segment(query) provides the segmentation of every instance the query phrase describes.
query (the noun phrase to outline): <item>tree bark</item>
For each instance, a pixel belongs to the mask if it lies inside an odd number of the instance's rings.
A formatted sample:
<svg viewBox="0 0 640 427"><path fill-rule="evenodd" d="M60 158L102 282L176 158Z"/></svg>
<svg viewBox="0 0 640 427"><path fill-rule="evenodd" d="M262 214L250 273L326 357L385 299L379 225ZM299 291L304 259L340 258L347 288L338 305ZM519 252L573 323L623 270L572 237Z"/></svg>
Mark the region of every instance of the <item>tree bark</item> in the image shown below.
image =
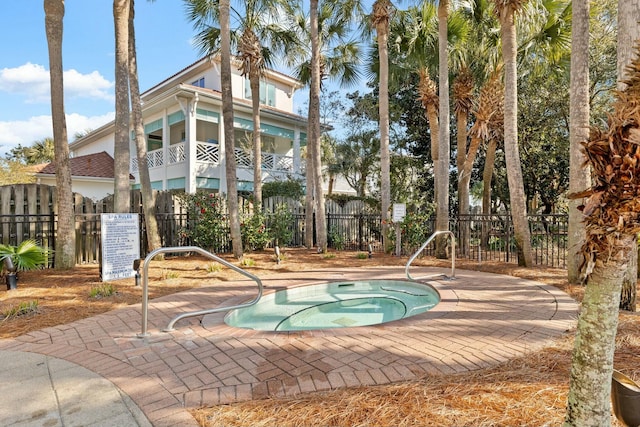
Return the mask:
<svg viewBox="0 0 640 427"><path fill-rule="evenodd" d="M611 425L610 395L613 364L622 278L628 266L628 255L635 245L635 235L621 235L614 241L611 253L607 251L597 255L593 272L589 277L582 303L573 352L565 426L588 427L605 427Z"/></svg>
<svg viewBox="0 0 640 427"><path fill-rule="evenodd" d="M516 58L517 54L516 39L516 30L514 12L509 6L503 6L500 11L502 50L505 72L504 136L505 152L511 212L514 228L514 236L518 252L518 263L522 266L529 267L533 265L529 226L527 218L527 212L522 170L520 160L518 144L517 103L517 69Z"/></svg>
<svg viewBox="0 0 640 427"><path fill-rule="evenodd" d="M622 90L627 86L622 81L628 77L628 71L626 67L630 64L633 58L635 45L640 37L640 25L638 21L637 11L640 10L640 0L618 0L618 21L617 44L617 62L618 90ZM632 257L626 274L623 281L622 294L620 305L621 310L635 311L637 306L636 299L636 292L638 273L638 255L636 250Z"/></svg>
<svg viewBox="0 0 640 427"><path fill-rule="evenodd" d="M234 256L238 259L243 258L243 251L240 227L237 185L235 152L234 131L234 119L231 70L230 27L230 5L229 0L220 0L219 6L221 37L221 86L223 110L223 121L225 141L225 172L227 184L227 196L229 215L230 232L232 243L232 249Z"/></svg>
<svg viewBox="0 0 640 427"><path fill-rule="evenodd" d="M260 75L259 70L254 70L255 67L252 67L249 73L250 87L252 99L253 129L253 147L254 169L254 190L253 192L255 205L259 207L262 205L262 153L261 130L260 105Z"/></svg>
<svg viewBox="0 0 640 427"><path fill-rule="evenodd" d="M114 0L113 7L115 34L115 119L114 164L114 210L119 213L130 213L130 138L129 134L130 128L128 57L129 45L128 39L129 25L129 0Z"/></svg>
<svg viewBox="0 0 640 427"><path fill-rule="evenodd" d="M589 96L589 1L579 0L572 4L572 41L570 87L570 172L569 193L576 193L585 190L591 186L591 180L589 167L585 165L586 157L582 151L580 143L589 139L589 119L590 115ZM568 202L569 221L568 228L568 245L567 268L569 283L576 284L581 281L580 268L583 261L582 250L586 237L585 225L582 212L577 209L582 200L572 199Z"/></svg>
<svg viewBox="0 0 640 427"><path fill-rule="evenodd" d="M138 169L147 241L147 250L150 252L161 247L161 243L156 216L155 207L155 199L151 185L148 167L146 139L145 137L142 113L142 105L140 95L137 67L137 57L135 39L135 28L134 24L135 12L135 0L130 0L129 21L129 36L128 40L129 44L129 83L131 98L132 117L135 139L138 164Z"/></svg>
<svg viewBox="0 0 640 427"><path fill-rule="evenodd" d="M75 222L71 174L69 162L69 153L64 105L64 92L62 55L63 21L65 11L64 0L44 0L45 26L48 48L50 75L51 104L56 172L57 199L58 221L54 263L55 268L63 270L73 268L75 264Z"/></svg>
<svg viewBox="0 0 640 427"><path fill-rule="evenodd" d="M320 130L320 90L321 76L320 63L321 59L319 33L318 10L318 0L311 0L310 13L310 23L312 51L311 62L311 81L309 99L309 137L308 144L313 146L312 154L313 170L313 185L316 219L316 235L318 252L325 253L327 250L327 230L325 212L324 196L322 185L322 174Z"/></svg>
<svg viewBox="0 0 640 427"><path fill-rule="evenodd" d="M493 137L488 144L485 159L485 164L483 172L483 187L482 210L483 216L488 217L491 213L491 186L497 146L497 140ZM483 226L481 244L484 249L488 249L489 239L489 228L486 224L486 221L483 221Z"/></svg>
<svg viewBox="0 0 640 427"><path fill-rule="evenodd" d="M438 6L439 74L439 121L438 160L435 164L436 186L436 231L449 231L449 182L450 130L449 85L448 52L447 21L449 4L449 0L440 0ZM436 238L436 257L442 259L447 257L446 243L448 238L445 234ZM450 255L455 258L455 253Z"/></svg>

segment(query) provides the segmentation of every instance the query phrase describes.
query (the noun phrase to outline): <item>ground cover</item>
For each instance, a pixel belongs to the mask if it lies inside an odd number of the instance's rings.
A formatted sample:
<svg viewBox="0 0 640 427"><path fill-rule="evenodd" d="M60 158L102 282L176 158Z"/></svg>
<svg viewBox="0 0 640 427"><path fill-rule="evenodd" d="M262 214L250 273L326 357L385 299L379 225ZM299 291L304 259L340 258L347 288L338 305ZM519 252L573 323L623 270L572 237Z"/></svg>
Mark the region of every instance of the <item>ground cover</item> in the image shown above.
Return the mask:
<svg viewBox="0 0 640 427"><path fill-rule="evenodd" d="M288 398L246 402L196 410L194 414L202 426L478 426L525 426L560 425L563 417L568 383L572 343L572 336L568 335L549 347L490 369L459 375L437 376L418 381L375 387L362 387ZM100 282L98 265L81 265L70 271L43 270L19 273L18 289L6 292L4 283L0 284L0 338L11 338L46 327L62 324L141 301L141 288L135 286L134 278L105 283ZM408 258L377 254L368 259L366 252L339 251L324 255L305 249L284 250L284 260L278 265L271 251L246 254L243 267L259 276L276 274L281 271L297 271L313 268L346 267L359 268L375 265L405 265ZM230 280L234 273L218 268L209 260L196 256L186 257L169 257L164 261L152 261L149 271L150 299L200 286L204 279ZM462 269L478 269L536 280L558 287L579 301L582 295L582 287L567 285L565 270L542 268L523 269L512 264L456 260L456 267ZM634 313L620 313L615 367L635 379L640 378L640 369L637 356L640 352L640 318ZM426 258L415 261L419 265L450 266L449 262ZM229 256L223 256L226 260L239 264Z"/></svg>

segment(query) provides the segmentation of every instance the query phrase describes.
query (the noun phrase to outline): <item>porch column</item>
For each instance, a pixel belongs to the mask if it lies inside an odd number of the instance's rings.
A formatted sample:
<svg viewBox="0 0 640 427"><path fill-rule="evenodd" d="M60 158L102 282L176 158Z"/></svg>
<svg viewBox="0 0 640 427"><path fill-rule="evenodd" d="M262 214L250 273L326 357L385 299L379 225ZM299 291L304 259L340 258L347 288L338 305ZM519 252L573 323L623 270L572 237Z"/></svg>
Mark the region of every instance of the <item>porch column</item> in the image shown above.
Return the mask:
<svg viewBox="0 0 640 427"><path fill-rule="evenodd" d="M217 169L219 174L219 194L227 193L226 170L226 145L223 113L222 106L220 106L220 114L218 130L219 132L218 138L219 144L219 165Z"/></svg>
<svg viewBox="0 0 640 427"><path fill-rule="evenodd" d="M185 184L185 192L190 193L195 193L197 187L196 180L196 168L197 146L196 121L196 113L197 97L190 99L183 97L176 97L182 109L185 116L185 153L186 157Z"/></svg>

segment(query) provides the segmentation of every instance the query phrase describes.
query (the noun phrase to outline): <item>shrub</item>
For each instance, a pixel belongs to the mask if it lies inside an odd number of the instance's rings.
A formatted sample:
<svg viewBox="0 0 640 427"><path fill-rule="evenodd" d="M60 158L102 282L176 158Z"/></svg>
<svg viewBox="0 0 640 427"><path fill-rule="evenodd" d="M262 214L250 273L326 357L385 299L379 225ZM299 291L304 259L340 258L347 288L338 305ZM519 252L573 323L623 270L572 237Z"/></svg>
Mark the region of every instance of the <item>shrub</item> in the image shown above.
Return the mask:
<svg viewBox="0 0 640 427"><path fill-rule="evenodd" d="M269 230L270 236L273 240L275 246L285 245L291 241L293 234L292 224L294 223L293 216L291 212L286 204L278 204L275 212L270 215Z"/></svg>
<svg viewBox="0 0 640 427"><path fill-rule="evenodd" d="M332 227L329 232L328 235L329 244L337 250L343 250L344 248L345 241L344 237L339 231L339 230L334 227Z"/></svg>
<svg viewBox="0 0 640 427"><path fill-rule="evenodd" d="M264 183L262 187L262 196L264 200L270 197L278 196L289 197L295 199L299 199L304 196L304 187L302 181L290 178L284 181L272 181Z"/></svg>
<svg viewBox="0 0 640 427"><path fill-rule="evenodd" d="M224 199L219 195L215 193L201 192L202 191L191 194L185 193L180 193L177 197L183 204L190 215L191 219L188 226L181 230L184 236L190 238L193 244L204 248L212 252L218 252L223 248L225 240L229 233L229 225L226 213Z"/></svg>
<svg viewBox="0 0 640 427"><path fill-rule="evenodd" d="M18 306L13 306L7 309L2 312L3 320L4 321L11 319L11 318L38 312L38 300L33 300L31 301L24 301L18 304Z"/></svg>
<svg viewBox="0 0 640 427"><path fill-rule="evenodd" d="M249 251L254 250L262 250L268 243L271 239L266 227L266 222L264 213L259 209L255 209L253 213L243 215L241 221L240 225L243 247L244 249Z"/></svg>
<svg viewBox="0 0 640 427"><path fill-rule="evenodd" d="M13 265L17 271L31 270L43 267L48 264L50 257L50 251L36 244L35 240L30 239L22 242L17 246L0 244L0 262L3 262L3 268L5 268L4 261L7 258L11 259Z"/></svg>
<svg viewBox="0 0 640 427"><path fill-rule="evenodd" d="M115 288L112 284L108 283L102 283L102 284L94 286L90 289L89 296L92 298L98 298L113 296L116 292Z"/></svg>

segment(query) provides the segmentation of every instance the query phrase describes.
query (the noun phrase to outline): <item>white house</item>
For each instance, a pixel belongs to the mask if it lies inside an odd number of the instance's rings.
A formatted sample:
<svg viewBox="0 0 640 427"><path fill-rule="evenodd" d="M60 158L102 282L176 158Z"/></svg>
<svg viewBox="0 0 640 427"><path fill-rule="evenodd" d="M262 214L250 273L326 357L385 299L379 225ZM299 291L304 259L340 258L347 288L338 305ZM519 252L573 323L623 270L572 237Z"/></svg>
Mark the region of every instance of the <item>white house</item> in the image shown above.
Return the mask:
<svg viewBox="0 0 640 427"><path fill-rule="evenodd" d="M188 192L204 189L226 192L224 140L219 59L204 58L190 65L142 94L144 127L147 144L149 169L152 187L157 190L183 189ZM301 149L306 143L307 119L293 113L293 93L301 86L299 81L276 71L267 70L260 85L263 182L290 177L302 180L304 166L301 161ZM235 154L237 165L238 190L252 191L253 187L253 175L250 137L253 130L251 104L251 93L248 80L241 76L237 67L232 67L232 88L234 103ZM114 146L114 121L95 130L70 144L71 156L75 157L104 152L113 156ZM135 177L134 189L140 185L135 146L132 133L130 173Z"/></svg>

